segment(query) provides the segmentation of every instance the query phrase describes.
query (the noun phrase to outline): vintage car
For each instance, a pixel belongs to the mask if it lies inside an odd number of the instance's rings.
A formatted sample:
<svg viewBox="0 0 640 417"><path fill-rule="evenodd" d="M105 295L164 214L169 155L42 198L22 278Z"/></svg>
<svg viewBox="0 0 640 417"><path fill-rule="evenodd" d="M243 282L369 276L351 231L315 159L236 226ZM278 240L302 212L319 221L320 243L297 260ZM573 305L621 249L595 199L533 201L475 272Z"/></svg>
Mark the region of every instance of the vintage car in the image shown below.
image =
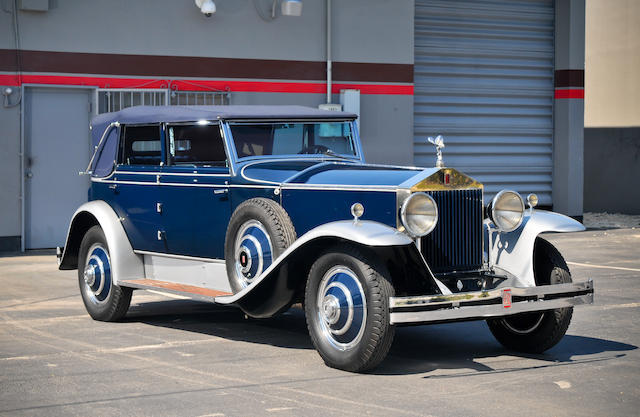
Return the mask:
<svg viewBox="0 0 640 417"><path fill-rule="evenodd" d="M165 107L136 107L97 116L91 123L95 151L87 169L91 179L88 202L79 207L72 218L64 248L58 248L59 269L78 269L79 289L88 313L96 320L116 321L127 313L133 289L151 289L182 294L223 305L236 305L252 318L269 318L301 302L312 342L327 365L350 371L363 371L378 365L389 351L396 326L484 319L499 342L510 349L538 353L555 345L565 335L575 305L593 302L593 282L572 283L569 269L559 252L538 234L545 232L569 232L585 230L579 222L560 214L535 209L536 195L528 196L529 209L518 193L503 189L485 207L482 184L442 162L442 138L433 139L438 156L435 168L420 168L365 164L354 114L294 106L169 106Z"/></svg>

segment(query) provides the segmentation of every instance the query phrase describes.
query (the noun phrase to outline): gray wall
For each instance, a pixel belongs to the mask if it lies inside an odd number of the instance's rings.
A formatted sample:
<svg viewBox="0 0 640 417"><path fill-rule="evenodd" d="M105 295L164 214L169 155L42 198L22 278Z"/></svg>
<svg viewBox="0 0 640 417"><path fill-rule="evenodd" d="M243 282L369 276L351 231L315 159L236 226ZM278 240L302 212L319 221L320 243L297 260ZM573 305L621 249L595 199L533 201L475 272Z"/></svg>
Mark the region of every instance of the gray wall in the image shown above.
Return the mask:
<svg viewBox="0 0 640 417"><path fill-rule="evenodd" d="M585 164L584 185L584 208L586 212L599 212L640 214L640 188L637 183L640 178L640 126L631 128L585 128L584 135L584 160Z"/></svg>
<svg viewBox="0 0 640 417"><path fill-rule="evenodd" d="M325 58L325 0L304 0L302 17L279 16L273 22L265 22L256 13L252 0L216 0L217 12L210 19L201 14L192 0L58 0L49 2L54 6L47 12L20 12L21 39L22 49L36 50L217 57L295 60L321 60ZM413 0L339 0L333 2L334 32L334 60L353 62L413 63ZM10 13L0 13L0 48L13 48ZM265 12L270 9L271 0L258 0Z"/></svg>
<svg viewBox="0 0 640 417"><path fill-rule="evenodd" d="M50 10L46 12L18 11L20 46L22 50L232 58L309 61L322 62L325 58L325 0L304 0L301 18L281 16L270 22L260 19L251 0L216 0L217 13L209 18L202 15L192 0L49 0ZM414 4L412 0L334 0L333 5L333 62L413 64L413 24ZM409 95L361 95L361 130L367 161L377 163L412 164L412 151L413 97ZM0 147L0 250L15 249L21 233L20 171L20 106L9 108L0 107ZM324 94L268 93L231 92L231 104L299 104L317 106L325 101ZM15 49L12 13L0 12L0 49ZM271 0L258 0L266 14L270 10ZM1 1L6 12L12 8L13 1ZM334 95L333 102L338 102L338 95Z"/></svg>

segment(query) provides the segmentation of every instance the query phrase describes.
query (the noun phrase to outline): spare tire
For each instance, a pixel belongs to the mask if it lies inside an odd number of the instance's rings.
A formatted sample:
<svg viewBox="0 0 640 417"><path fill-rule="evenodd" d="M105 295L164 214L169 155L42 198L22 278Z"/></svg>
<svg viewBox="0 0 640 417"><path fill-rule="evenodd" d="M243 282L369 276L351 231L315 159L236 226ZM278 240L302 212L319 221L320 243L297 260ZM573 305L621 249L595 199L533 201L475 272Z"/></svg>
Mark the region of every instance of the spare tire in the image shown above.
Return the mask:
<svg viewBox="0 0 640 417"><path fill-rule="evenodd" d="M232 216L227 229L225 241L225 253L226 267L229 283L235 294L248 286L270 266L296 239L296 233L292 223L287 213L277 202L264 198L254 198L244 202L237 207Z"/></svg>

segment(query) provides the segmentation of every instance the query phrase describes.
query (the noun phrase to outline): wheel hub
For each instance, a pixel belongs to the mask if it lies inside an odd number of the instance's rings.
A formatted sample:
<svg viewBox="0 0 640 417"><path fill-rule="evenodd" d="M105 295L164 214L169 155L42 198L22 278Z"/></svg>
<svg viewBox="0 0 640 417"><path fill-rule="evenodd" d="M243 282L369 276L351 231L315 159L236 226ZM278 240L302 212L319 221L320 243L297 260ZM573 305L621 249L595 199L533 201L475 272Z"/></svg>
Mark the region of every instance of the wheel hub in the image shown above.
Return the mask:
<svg viewBox="0 0 640 417"><path fill-rule="evenodd" d="M340 316L340 305L339 301L336 296L331 295L327 295L324 299L322 305L323 319L328 325L335 324L338 320Z"/></svg>
<svg viewBox="0 0 640 417"><path fill-rule="evenodd" d="M95 284L96 274L96 269L95 265L89 264L85 266L84 273L84 278L85 282L88 286L92 286Z"/></svg>
<svg viewBox="0 0 640 417"><path fill-rule="evenodd" d="M366 318L366 299L364 291L355 273L344 265L337 265L326 272L319 284L316 307L318 320L323 333L329 343L340 350L350 349L358 344L365 330Z"/></svg>

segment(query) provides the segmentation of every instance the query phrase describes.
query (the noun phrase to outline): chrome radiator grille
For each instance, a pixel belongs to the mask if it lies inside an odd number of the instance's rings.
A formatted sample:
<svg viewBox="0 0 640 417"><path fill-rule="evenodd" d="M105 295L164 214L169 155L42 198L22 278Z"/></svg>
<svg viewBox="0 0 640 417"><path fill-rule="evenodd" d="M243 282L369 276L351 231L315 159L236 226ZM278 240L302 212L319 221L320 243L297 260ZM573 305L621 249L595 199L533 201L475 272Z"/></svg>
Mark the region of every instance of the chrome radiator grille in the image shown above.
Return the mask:
<svg viewBox="0 0 640 417"><path fill-rule="evenodd" d="M421 239L421 250L433 273L439 273L470 270L481 267L483 258L482 213L482 189L468 190L434 191L428 193L433 197L438 207L439 218L436 228L428 235Z"/></svg>

